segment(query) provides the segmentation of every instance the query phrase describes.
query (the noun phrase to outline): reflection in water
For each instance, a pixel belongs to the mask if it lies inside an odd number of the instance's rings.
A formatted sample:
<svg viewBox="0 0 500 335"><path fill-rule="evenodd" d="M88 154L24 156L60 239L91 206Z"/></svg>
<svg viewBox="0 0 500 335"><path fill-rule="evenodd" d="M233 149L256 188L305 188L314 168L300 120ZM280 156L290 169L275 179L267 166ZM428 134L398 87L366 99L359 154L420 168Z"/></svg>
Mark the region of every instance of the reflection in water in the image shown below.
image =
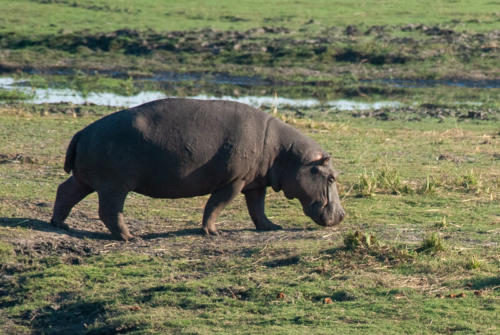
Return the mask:
<svg viewBox="0 0 500 335"><path fill-rule="evenodd" d="M69 89L37 88L33 88L21 85L12 78L4 77L0 77L0 88L21 91L33 97L25 102L37 104L66 102L76 104L90 103L98 105L103 105L121 107L133 107L146 102L169 97L163 93L156 91L143 91L136 95L126 96L110 93L103 92L99 93L92 92L85 95L80 92ZM385 107L397 107L401 105L399 102L391 101L383 101L370 103L347 100L321 101L314 99L292 99L280 97L264 96L242 96L238 97L230 96L224 96L196 95L189 98L208 100L218 99L236 101L248 104L257 107L264 105L306 107L323 106L341 110L356 110L377 109Z"/></svg>

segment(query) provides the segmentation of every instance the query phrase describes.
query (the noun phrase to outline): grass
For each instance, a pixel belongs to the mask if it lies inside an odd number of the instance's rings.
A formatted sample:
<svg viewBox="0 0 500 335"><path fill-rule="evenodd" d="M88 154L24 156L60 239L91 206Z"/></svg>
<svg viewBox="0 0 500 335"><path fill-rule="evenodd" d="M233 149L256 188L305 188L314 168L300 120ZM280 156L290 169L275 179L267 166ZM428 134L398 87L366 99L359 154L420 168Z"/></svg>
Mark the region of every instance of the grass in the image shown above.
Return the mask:
<svg viewBox="0 0 500 335"><path fill-rule="evenodd" d="M481 268L482 264L482 263L477 257L473 256L471 256L466 262L466 263L465 267L469 270L477 269Z"/></svg>
<svg viewBox="0 0 500 335"><path fill-rule="evenodd" d="M345 98L363 101L398 100L407 106L373 111L339 111L325 107L299 109L280 106L262 107L316 140L331 154L335 168L340 171L338 187L347 218L338 228L321 228L303 215L299 202L270 191L265 202L269 218L284 227L284 231L255 233L240 195L219 216L220 237L206 238L198 234L206 197L161 200L130 193L123 211L128 225L138 240L128 243L115 242L98 218L95 193L76 206L67 222L72 227L68 233L48 226L57 185L68 177L62 169L66 147L74 132L114 110L103 106L60 104L31 105L19 102L27 97L15 91L0 91L0 121L0 333L13 334L171 333L178 334L332 334L443 334L498 333L500 306L500 238L499 89L440 86L416 88L390 86L379 79L498 79L497 34L500 24L495 1L365 1L355 4L339 1L165 1L46 0L0 1L0 68L35 88L72 88L84 93L104 91L128 95L156 88L170 95L186 96L204 93L219 95L272 95L314 98L324 101ZM170 71L193 75L182 82L155 81ZM250 84L238 85L216 82L221 72L223 81L250 77Z"/></svg>
<svg viewBox="0 0 500 335"><path fill-rule="evenodd" d="M458 183L458 185L463 187L466 191L471 192L480 192L482 184L479 176L471 169L470 171L466 172L466 174L462 175Z"/></svg>
<svg viewBox="0 0 500 335"><path fill-rule="evenodd" d="M416 250L419 252L435 253L446 250L445 249L445 247L444 243L440 237L437 233L433 233L424 239L422 245Z"/></svg>
<svg viewBox="0 0 500 335"><path fill-rule="evenodd" d="M232 1L191 1L179 3L172 1L157 2L151 0L139 3L131 1L115 1L111 4L105 1L89 0L71 1L1 0L0 8L4 14L0 22L0 61L3 71L14 72L24 70L62 70L100 71L107 74L124 70L128 75L150 74L162 71L242 74L249 76L256 75L276 81L313 82L319 87L335 82L336 89L345 95L384 94L388 91L402 91L357 84L357 79L394 78L421 79L446 79L467 78L471 79L498 78L497 36L495 32L500 26L500 20L493 1L482 0L471 3L465 0L453 1L365 1L359 6L336 0L324 0L311 3L304 1L242 1L235 5Z"/></svg>
<svg viewBox="0 0 500 335"><path fill-rule="evenodd" d="M127 96L135 95L142 90L147 90L154 87L149 87L146 85L137 85L131 77L125 78L115 78L107 76L87 74L81 71L77 71L73 74L69 75L30 75L20 74L14 76L15 80L28 82L32 88L72 89L81 93L85 96L92 92L109 92ZM1 94L0 99L2 99Z"/></svg>
<svg viewBox="0 0 500 335"><path fill-rule="evenodd" d="M358 231L354 231L356 232L351 232L347 233L344 237L344 244L346 249L350 250L354 250L358 248L358 247L362 247L369 248L373 246L373 244L377 243L375 236L367 233L362 233Z"/></svg>
<svg viewBox="0 0 500 335"><path fill-rule="evenodd" d="M498 226L499 222L500 168L496 157L499 139L497 121L428 118L413 122L352 117L349 113L330 112L321 118L295 117L292 110L280 110L277 115L315 139L331 154L335 167L341 171L339 179L340 196L348 215L340 227L331 230L318 227L303 215L299 203L272 192L267 197L267 213L271 219L286 228L281 232L255 233L246 212L243 197L239 197L222 213L218 224L224 235L209 239L197 234L206 197L172 200L152 199L135 194L129 195L124 213L132 232L143 238L128 244L113 241L97 218L97 198L93 194L76 207L68 221L73 230L70 234L47 227L57 185L68 176L61 170L66 146L73 133L112 109L81 106L96 111L76 115L52 112L42 114L55 106L11 105L0 108L0 239L1 274L0 329L6 333L182 333L189 334L270 332L279 334L328 333L334 328L342 333L385 334L418 333L498 333L499 291ZM364 174L373 179L372 196L359 196L362 191L355 187ZM308 116L326 113L310 109Z"/></svg>
<svg viewBox="0 0 500 335"><path fill-rule="evenodd" d="M25 93L18 90L8 90L0 88L0 101L4 101L8 102L15 101L26 100L31 98L31 96Z"/></svg>
<svg viewBox="0 0 500 335"><path fill-rule="evenodd" d="M79 31L86 29L93 31L110 31L125 28L144 30L149 29L161 31L197 29L208 27L219 29L247 29L269 25L278 25L296 29L312 19L310 26L329 25L333 22L337 25L347 25L362 22L367 25L422 23L427 24L450 23L454 20L459 20L461 26L471 29L498 29L499 25L496 3L485 0L475 1L473 5L468 1L421 1L417 3L409 1L402 2L386 1L365 1L359 6L339 1L323 0L312 3L305 1L282 1L278 2L254 1L240 1L236 6L231 0L217 1L205 1L191 0L180 3L175 1L166 1L160 2L149 0L139 3L128 0L121 0L110 2L102 0L54 1L21 0L15 1L1 0L0 7L5 14L0 24L0 31L13 31L28 34L57 34L61 29ZM25 13L22 17L18 13Z"/></svg>

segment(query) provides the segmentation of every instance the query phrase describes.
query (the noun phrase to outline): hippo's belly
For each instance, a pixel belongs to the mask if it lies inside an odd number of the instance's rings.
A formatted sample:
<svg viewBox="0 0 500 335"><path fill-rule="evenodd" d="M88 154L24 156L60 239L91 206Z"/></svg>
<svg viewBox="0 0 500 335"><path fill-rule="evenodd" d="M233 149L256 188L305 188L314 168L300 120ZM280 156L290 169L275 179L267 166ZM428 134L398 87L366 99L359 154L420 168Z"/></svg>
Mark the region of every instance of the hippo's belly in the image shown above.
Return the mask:
<svg viewBox="0 0 500 335"><path fill-rule="evenodd" d="M209 194L240 177L246 170L241 161L229 146L221 145L217 150L198 152L193 147L189 150L177 150L173 152L157 152L156 158L161 155L162 159L150 159L156 155L149 155L143 158L134 177L138 180L133 191L147 196L159 198L177 198L199 196Z"/></svg>

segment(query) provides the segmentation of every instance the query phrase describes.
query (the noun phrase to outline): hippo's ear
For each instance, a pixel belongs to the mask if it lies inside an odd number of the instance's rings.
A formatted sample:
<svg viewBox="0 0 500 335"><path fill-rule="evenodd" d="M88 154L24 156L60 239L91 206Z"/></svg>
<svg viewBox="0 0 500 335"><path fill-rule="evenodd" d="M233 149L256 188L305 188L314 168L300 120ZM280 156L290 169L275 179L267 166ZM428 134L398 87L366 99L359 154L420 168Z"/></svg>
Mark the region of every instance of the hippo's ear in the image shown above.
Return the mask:
<svg viewBox="0 0 500 335"><path fill-rule="evenodd" d="M328 154L324 153L319 153L312 162L312 164L317 165L321 165L325 166L328 165L331 158L332 157Z"/></svg>

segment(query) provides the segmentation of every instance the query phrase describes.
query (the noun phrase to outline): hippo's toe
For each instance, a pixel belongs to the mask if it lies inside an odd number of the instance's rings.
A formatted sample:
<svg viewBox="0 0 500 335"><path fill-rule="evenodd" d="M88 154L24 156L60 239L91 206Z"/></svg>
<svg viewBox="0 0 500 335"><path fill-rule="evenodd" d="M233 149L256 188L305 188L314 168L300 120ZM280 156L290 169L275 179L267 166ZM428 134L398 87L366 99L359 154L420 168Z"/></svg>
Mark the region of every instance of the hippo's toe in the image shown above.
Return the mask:
<svg viewBox="0 0 500 335"><path fill-rule="evenodd" d="M214 228L211 229L207 227L203 227L202 229L202 233L206 236L219 236L220 234L218 230Z"/></svg>

